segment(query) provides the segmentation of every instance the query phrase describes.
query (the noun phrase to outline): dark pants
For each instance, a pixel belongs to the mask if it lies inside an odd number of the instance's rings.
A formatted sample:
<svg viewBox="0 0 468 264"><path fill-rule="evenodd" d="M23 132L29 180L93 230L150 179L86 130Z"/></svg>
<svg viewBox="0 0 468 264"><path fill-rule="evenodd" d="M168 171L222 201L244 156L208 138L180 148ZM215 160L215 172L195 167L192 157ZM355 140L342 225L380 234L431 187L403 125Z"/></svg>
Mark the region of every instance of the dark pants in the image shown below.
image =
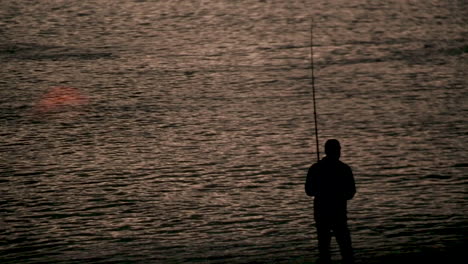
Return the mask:
<svg viewBox="0 0 468 264"><path fill-rule="evenodd" d="M331 238L333 233L339 246L343 262L344 263L354 263L353 251L350 233L347 224L346 203L338 205L336 204L331 205L316 202L314 208L314 216L316 224L318 242L320 261L320 263L331 263L330 248Z"/></svg>

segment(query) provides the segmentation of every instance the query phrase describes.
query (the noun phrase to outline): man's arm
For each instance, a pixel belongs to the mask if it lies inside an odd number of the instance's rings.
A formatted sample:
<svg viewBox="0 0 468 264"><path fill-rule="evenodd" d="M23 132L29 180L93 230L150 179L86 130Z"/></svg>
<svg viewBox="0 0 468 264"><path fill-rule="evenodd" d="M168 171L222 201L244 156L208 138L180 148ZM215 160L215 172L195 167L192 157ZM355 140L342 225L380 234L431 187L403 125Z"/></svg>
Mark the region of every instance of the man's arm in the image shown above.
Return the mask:
<svg viewBox="0 0 468 264"><path fill-rule="evenodd" d="M354 176L350 167L348 166L347 165L346 181L347 179L346 186L345 198L348 200L349 200L353 198L356 192L356 190Z"/></svg>
<svg viewBox="0 0 468 264"><path fill-rule="evenodd" d="M317 185L316 174L317 169L316 168L316 164L315 164L309 168L307 175L305 186L305 191L308 196L315 196L317 193Z"/></svg>

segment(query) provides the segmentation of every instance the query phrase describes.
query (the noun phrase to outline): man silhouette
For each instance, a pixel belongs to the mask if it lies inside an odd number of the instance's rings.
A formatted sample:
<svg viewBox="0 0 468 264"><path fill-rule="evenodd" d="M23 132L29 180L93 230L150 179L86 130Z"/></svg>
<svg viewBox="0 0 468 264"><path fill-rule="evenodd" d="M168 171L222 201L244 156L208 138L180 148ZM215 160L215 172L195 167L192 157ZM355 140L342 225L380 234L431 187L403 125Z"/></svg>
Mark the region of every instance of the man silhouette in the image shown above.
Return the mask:
<svg viewBox="0 0 468 264"><path fill-rule="evenodd" d="M347 165L339 160L341 153L341 149L339 141L335 139L331 139L326 142L325 147L326 157L311 166L308 172L305 187L306 195L314 197L314 217L316 225L319 251L319 259L320 263L331 263L330 248L331 237L333 233L339 246L343 262L347 264L354 263L353 251L351 243L351 238L349 230L347 226L347 201L353 198L356 192L354 179L351 168Z"/></svg>

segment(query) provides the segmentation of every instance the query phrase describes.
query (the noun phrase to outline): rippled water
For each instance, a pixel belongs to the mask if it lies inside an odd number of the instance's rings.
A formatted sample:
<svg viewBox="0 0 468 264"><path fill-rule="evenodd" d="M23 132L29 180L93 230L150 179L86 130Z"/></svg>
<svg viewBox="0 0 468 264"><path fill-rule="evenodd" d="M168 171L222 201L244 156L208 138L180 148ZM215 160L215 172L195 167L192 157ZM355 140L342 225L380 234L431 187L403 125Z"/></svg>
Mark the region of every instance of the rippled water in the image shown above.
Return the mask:
<svg viewBox="0 0 468 264"><path fill-rule="evenodd" d="M296 263L313 262L317 253L311 201L303 192L306 170L315 159L309 61L310 15L314 17L315 68L320 139L339 138L343 145L343 160L353 167L359 193L349 205L350 226L358 260L363 261L389 254L447 249L466 242L468 224L467 207L467 105L466 72L468 51L466 1L391 0L384 4L369 0L303 1L244 0L98 1L4 1L0 3L0 116L1 120L0 165L0 259L2 263L240 263L265 262ZM70 87L75 95L50 96L50 90Z"/></svg>

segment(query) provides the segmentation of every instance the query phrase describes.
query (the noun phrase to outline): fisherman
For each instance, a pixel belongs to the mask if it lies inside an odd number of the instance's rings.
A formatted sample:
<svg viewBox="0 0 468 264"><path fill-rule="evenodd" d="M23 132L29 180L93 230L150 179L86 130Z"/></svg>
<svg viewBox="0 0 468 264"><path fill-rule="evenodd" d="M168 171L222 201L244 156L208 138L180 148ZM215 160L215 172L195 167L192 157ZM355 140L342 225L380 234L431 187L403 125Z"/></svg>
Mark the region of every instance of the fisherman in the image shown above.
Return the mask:
<svg viewBox="0 0 468 264"><path fill-rule="evenodd" d="M333 233L339 246L343 262L347 264L354 263L354 259L350 233L347 224L347 201L353 198L356 192L354 177L351 168L346 164L339 160L341 153L341 147L339 141L335 139L331 139L326 142L325 147L326 157L311 166L308 172L305 187L306 195L314 197L314 217L316 225L319 253L319 263L331 263L330 248L331 237Z"/></svg>

